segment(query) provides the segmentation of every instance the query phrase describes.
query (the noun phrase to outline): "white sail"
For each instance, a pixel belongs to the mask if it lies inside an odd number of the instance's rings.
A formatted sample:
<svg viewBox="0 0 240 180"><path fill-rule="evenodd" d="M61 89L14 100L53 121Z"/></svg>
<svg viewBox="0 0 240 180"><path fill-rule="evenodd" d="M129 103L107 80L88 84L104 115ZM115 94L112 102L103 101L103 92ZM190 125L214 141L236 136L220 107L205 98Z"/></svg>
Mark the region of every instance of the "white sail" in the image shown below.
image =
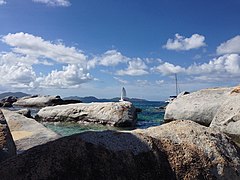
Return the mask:
<svg viewBox="0 0 240 180"><path fill-rule="evenodd" d="M124 101L127 95L126 96L126 91L124 87L123 86L121 93L121 97L119 101Z"/></svg>

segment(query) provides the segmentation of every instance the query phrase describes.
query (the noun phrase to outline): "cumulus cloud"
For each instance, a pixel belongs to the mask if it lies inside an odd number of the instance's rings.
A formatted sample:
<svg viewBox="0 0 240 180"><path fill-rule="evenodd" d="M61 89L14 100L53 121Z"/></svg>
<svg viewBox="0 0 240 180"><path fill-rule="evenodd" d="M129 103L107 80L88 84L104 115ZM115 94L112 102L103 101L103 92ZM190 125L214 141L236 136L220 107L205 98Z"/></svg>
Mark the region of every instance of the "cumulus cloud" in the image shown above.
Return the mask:
<svg viewBox="0 0 240 180"><path fill-rule="evenodd" d="M222 54L238 53L240 53L240 35L238 35L229 40L223 43L219 46L217 48L217 54L221 55Z"/></svg>
<svg viewBox="0 0 240 180"><path fill-rule="evenodd" d="M49 41L46 41L40 37L36 36L26 33L21 32L19 33L13 34L9 33L8 35L2 37L2 42L3 42L12 47L13 47L13 52L34 58L39 60L45 60L50 59L56 62L62 63L66 63L73 64L71 63L80 64L82 61L84 64L87 58L83 53L83 52L79 50L74 47L67 47L64 45L60 43L59 44L55 44Z"/></svg>
<svg viewBox="0 0 240 180"><path fill-rule="evenodd" d="M178 34L175 34L175 39L168 39L166 45L163 46L163 48L165 48L169 50L185 51L193 49L196 49L201 47L206 46L205 39L206 38L202 35L197 34L193 34L190 38L185 38L185 37Z"/></svg>
<svg viewBox="0 0 240 180"><path fill-rule="evenodd" d="M163 63L158 66L153 68L153 70L160 73L164 75L169 75L177 73L181 73L185 71L186 70L182 67L177 65L177 66L174 65L170 63L166 62Z"/></svg>
<svg viewBox="0 0 240 180"><path fill-rule="evenodd" d="M93 79L88 71L93 65L90 64L93 62L88 62L88 58L79 50L74 47L67 47L61 43L55 44L40 37L39 37L26 33L19 32L21 33L9 34L1 38L2 42L3 42L12 47L12 52L5 52L0 53L0 64L2 64L0 71L1 71L4 82L2 83L8 83L11 87L22 88L52 87L59 88L66 88L79 87L83 83L87 82ZM55 70L44 74L36 75L33 65L38 65L36 64L50 65L62 65L63 69L59 71ZM53 66L52 69L57 68Z"/></svg>
<svg viewBox="0 0 240 180"><path fill-rule="evenodd" d="M4 0L0 0L0 5L2 5L6 4L6 1Z"/></svg>
<svg viewBox="0 0 240 180"><path fill-rule="evenodd" d="M24 87L30 87L35 80L36 79L36 75L32 67L26 64L24 64L20 62L15 62L11 61L7 63L6 62L3 56L0 56L0 84L4 85L5 86L10 86L15 87L19 86Z"/></svg>
<svg viewBox="0 0 240 180"><path fill-rule="evenodd" d="M73 64L71 65L63 66L63 70L60 71L54 70L46 76L44 77L39 78L40 83L42 87L66 88L70 88L79 87L80 85L81 84L87 82L92 79L91 75L82 68L81 65Z"/></svg>
<svg viewBox="0 0 240 180"><path fill-rule="evenodd" d="M187 67L183 67L176 65L171 64L167 62L163 63L158 66L153 68L156 71L164 75L170 75L176 73L180 73L188 75L190 75L192 79L196 80L213 82L225 80L228 80L232 78L239 78L240 76L240 55L236 54L227 54L216 58L215 58L211 60L207 63L199 64L194 64Z"/></svg>
<svg viewBox="0 0 240 180"><path fill-rule="evenodd" d="M67 7L71 5L71 3L67 0L31 0L34 2L46 4L50 6L58 6Z"/></svg>
<svg viewBox="0 0 240 180"><path fill-rule="evenodd" d="M95 57L95 61L98 61L99 64L105 66L115 66L119 64L120 63L125 63L130 60L129 58L124 56L119 52L116 50L110 50L106 51L103 55L99 57Z"/></svg>
<svg viewBox="0 0 240 180"><path fill-rule="evenodd" d="M115 74L123 76L124 75L135 76L139 76L148 74L147 68L148 70L148 68L144 62L139 58L132 60L128 62L128 66L125 70L121 70L117 71L117 73Z"/></svg>

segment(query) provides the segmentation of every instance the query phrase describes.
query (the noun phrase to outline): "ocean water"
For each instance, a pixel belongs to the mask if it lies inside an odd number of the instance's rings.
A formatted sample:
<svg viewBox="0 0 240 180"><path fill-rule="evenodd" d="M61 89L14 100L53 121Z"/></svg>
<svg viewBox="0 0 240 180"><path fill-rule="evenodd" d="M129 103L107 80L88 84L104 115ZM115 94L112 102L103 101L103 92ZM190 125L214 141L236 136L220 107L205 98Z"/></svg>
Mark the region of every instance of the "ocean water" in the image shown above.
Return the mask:
<svg viewBox="0 0 240 180"><path fill-rule="evenodd" d="M165 103L161 101L148 101L144 102L133 102L134 106L138 108L142 109L142 112L138 113L138 116L136 128L144 129L149 127L161 125L163 122L164 113L159 107L163 106ZM119 128L113 127L94 124L89 124L87 125L75 123L45 123L44 125L50 129L54 131L63 136L66 136L91 130L92 131L115 130L133 130L130 128Z"/></svg>

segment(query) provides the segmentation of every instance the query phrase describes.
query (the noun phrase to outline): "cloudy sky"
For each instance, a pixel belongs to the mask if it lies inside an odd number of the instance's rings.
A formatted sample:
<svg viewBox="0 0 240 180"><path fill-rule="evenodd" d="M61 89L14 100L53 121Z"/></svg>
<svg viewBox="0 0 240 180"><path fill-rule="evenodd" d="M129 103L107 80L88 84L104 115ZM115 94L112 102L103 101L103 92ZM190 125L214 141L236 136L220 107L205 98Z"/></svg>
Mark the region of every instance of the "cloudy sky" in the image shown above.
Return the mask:
<svg viewBox="0 0 240 180"><path fill-rule="evenodd" d="M192 0L103 0L0 0L0 92L11 91L21 91L33 94L46 94L66 96L87 96L91 95L101 98L107 98L119 96L122 85L126 88L128 96L153 100L164 100L170 95L175 95L174 74L178 74L180 91L193 91L203 88L222 86L232 86L240 84L240 0L204 0L200 1Z"/></svg>

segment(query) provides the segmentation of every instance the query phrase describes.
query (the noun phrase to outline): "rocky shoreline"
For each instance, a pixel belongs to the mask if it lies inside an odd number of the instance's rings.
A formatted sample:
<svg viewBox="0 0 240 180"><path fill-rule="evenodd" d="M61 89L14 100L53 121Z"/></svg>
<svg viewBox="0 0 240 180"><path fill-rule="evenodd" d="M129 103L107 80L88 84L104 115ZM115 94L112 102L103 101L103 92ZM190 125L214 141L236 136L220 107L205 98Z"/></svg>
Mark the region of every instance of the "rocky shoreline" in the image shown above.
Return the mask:
<svg viewBox="0 0 240 180"><path fill-rule="evenodd" d="M2 179L229 179L234 180L240 179L240 149L238 145L239 139L239 117L240 108L238 104L240 96L240 87L218 88L201 90L190 94L180 96L167 106L165 114L166 124L146 129L121 132L117 131L87 132L73 135L66 137L61 137L33 119L25 117L26 112L14 112L3 109L1 117L3 123L0 129L0 156L0 171ZM49 104L44 100L43 104L51 107L43 107L38 113L36 117L39 121L69 121L97 123L114 126L134 126L136 122L136 110L130 102L114 103L93 103L87 104L81 103L62 105ZM17 155L17 151L23 152Z"/></svg>

